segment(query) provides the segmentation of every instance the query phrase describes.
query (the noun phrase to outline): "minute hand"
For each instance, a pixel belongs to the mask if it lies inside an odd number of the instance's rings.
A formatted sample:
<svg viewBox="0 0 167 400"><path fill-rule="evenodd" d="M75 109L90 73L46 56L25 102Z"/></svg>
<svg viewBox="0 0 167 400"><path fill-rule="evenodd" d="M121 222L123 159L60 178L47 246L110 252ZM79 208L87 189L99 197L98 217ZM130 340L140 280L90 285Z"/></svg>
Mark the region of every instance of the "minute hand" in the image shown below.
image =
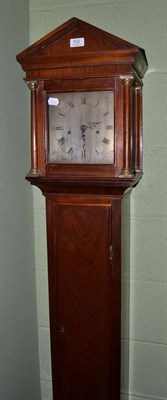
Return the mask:
<svg viewBox="0 0 167 400"><path fill-rule="evenodd" d="M94 129L92 128L96 127L96 125L97 125L103 122L104 121L101 121L97 122L89 122L88 124L88 128L90 129Z"/></svg>

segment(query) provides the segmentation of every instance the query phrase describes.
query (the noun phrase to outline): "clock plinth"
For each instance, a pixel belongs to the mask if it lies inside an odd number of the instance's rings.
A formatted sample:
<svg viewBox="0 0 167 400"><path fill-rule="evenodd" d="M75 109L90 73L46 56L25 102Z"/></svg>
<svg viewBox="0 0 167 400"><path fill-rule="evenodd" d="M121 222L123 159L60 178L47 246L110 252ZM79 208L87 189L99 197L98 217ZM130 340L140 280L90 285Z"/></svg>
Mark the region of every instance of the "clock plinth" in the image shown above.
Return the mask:
<svg viewBox="0 0 167 400"><path fill-rule="evenodd" d="M121 325L121 241L122 205L134 186L138 183L142 176L142 79L147 69L147 62L144 51L137 46L75 18L68 21L18 55L17 58L26 74L25 80L31 91L31 169L26 178L31 184L40 188L46 199L50 325L53 392L53 400L120 400L120 388L121 348L120 343Z"/></svg>

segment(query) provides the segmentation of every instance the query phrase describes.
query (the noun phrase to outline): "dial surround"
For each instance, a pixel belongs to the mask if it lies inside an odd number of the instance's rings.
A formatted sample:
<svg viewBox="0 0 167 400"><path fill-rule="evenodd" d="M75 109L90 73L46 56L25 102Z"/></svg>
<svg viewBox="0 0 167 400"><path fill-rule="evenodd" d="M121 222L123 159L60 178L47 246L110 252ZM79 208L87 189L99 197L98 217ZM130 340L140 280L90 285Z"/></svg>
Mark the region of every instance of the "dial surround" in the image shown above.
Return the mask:
<svg viewBox="0 0 167 400"><path fill-rule="evenodd" d="M81 92L59 93L52 93L47 96L48 134L48 162L51 163L106 164L114 164L114 91L97 91L95 92Z"/></svg>

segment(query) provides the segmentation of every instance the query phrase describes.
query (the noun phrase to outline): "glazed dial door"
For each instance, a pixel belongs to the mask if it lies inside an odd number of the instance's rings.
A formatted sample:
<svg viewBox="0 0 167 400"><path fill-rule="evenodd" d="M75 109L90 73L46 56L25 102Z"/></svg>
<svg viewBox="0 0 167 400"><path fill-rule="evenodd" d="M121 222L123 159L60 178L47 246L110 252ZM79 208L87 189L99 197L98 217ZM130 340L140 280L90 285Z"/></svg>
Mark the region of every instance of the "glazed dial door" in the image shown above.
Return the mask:
<svg viewBox="0 0 167 400"><path fill-rule="evenodd" d="M47 98L48 120L48 163L69 163L92 164L114 164L114 91L98 91L96 92L63 93L51 94Z"/></svg>

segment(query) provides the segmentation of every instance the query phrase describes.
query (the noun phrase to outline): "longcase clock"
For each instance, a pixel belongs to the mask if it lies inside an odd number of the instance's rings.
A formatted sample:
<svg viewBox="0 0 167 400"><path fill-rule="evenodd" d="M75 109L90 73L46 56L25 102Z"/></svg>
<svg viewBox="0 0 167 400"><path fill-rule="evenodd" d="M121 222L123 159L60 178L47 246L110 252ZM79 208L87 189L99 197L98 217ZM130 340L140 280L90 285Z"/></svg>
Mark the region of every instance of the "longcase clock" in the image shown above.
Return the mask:
<svg viewBox="0 0 167 400"><path fill-rule="evenodd" d="M123 200L142 177L142 79L147 69L147 60L143 49L76 18L72 18L18 55L17 59L26 73L25 80L31 91L31 168L26 178L33 185L39 187L46 198L49 292L50 323L53 393L54 400L120 400L120 371L121 361L120 352L121 314L121 211Z"/></svg>

